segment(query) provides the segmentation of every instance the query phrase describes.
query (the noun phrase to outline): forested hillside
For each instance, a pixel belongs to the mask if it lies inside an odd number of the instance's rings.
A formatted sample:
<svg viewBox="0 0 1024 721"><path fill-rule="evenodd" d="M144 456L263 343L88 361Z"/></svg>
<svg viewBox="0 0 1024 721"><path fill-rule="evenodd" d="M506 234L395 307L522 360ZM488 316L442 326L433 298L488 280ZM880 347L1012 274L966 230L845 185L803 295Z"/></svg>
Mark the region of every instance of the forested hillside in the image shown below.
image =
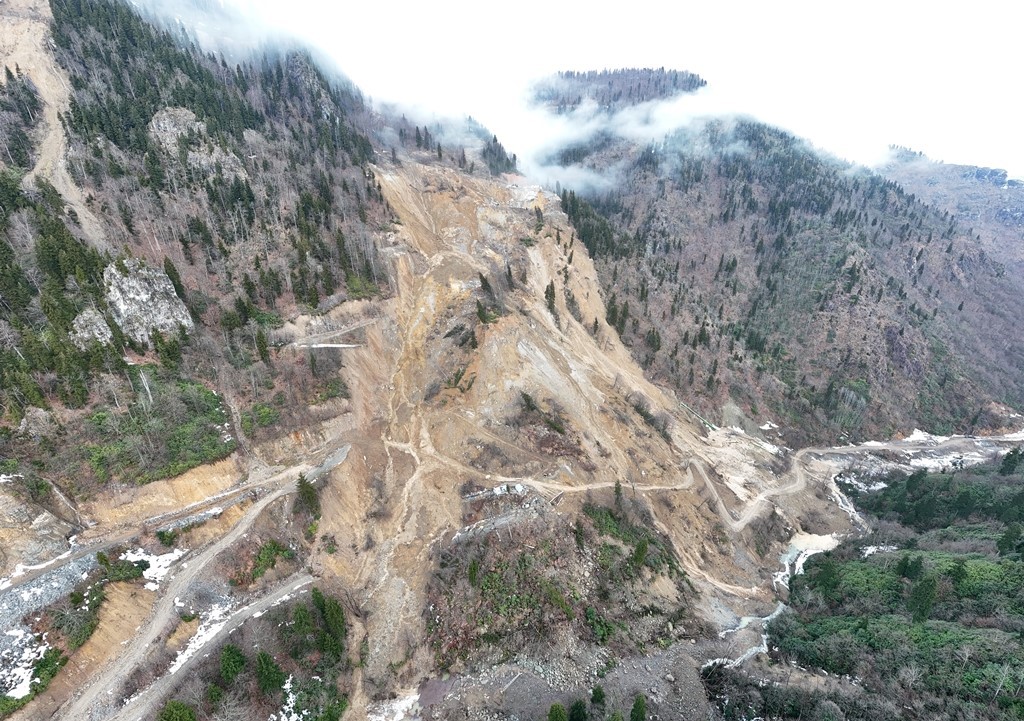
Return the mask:
<svg viewBox="0 0 1024 721"><path fill-rule="evenodd" d="M948 213L925 205L894 182L823 157L790 135L750 120L713 121L674 134L661 143L640 149L604 136L574 147L566 159L603 173L627 163L613 190L591 197L564 191L562 204L597 263L607 298L607 318L650 374L717 418L720 407L732 400L759 425L769 421L788 429L787 440L794 444L850 437L887 436L919 426L943 431L976 429L983 403L990 398L1018 405L1024 397L1024 347L1013 309L1022 281L982 248L975 232Z"/></svg>
<svg viewBox="0 0 1024 721"><path fill-rule="evenodd" d="M560 114L569 113L581 107L585 101L595 104L600 111L609 112L641 103L668 98L684 93L692 92L706 85L706 81L696 74L682 71L661 69L631 68L584 72L566 71L539 83L534 90L534 99Z"/></svg>
<svg viewBox="0 0 1024 721"><path fill-rule="evenodd" d="M886 489L856 496L857 506L871 514L876 531L869 538L845 541L838 549L808 561L806 574L791 581L790 609L768 625L774 664L768 672L777 685L753 684L742 674L719 668L706 674L727 720L763 715L780 718L824 717L827 710L841 708L845 719L1024 719L1024 652L1019 635L1024 621L1024 565L1021 523L1024 518L1021 449L1017 448L996 462L965 470L896 474L885 479ZM828 678L816 687L792 665L828 672Z"/></svg>
<svg viewBox="0 0 1024 721"><path fill-rule="evenodd" d="M1008 273L1024 274L1024 180L1009 177L1005 170L934 162L921 153L898 147L892 149L892 158L879 171L894 180L926 202L940 209L948 211L962 224L968 224L976 230L983 247L1006 264Z"/></svg>
<svg viewBox="0 0 1024 721"><path fill-rule="evenodd" d="M364 113L360 94L343 83L331 83L304 53L279 53L235 66L143 21L125 4L103 0L61 0L52 4L55 53L71 84L70 106L61 120L68 137L66 167L85 198L85 207L99 219L103 237L89 237L78 213L43 177L19 187L20 172L32 165L36 142L52 142L38 126L39 100L31 82L12 68L0 94L0 125L7 128L0 217L0 400L6 429L21 426L28 434L4 435L3 452L30 487L35 474L71 479L82 492L105 480L147 481L228 455L238 445L227 425L233 410L247 431L268 434L279 421L309 419L315 405L346 394L333 373L337 356L291 352L274 363L273 332L288 314L388 291L372 234L389 224L390 214L368 165L374 151L360 123ZM110 291L112 272L132 283L145 276L158 286L168 280L188 312L157 332L130 333ZM30 467L40 438L51 454ZM47 446L66 434L77 441ZM211 391L226 392L229 408Z"/></svg>

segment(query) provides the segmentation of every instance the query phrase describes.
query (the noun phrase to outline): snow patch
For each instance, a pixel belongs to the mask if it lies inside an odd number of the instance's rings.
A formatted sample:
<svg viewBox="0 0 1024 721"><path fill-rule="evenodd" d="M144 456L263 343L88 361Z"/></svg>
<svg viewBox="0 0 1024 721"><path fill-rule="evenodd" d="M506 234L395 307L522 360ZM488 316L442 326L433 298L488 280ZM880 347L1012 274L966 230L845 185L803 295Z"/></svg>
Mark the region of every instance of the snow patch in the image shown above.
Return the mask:
<svg viewBox="0 0 1024 721"><path fill-rule="evenodd" d="M230 617L232 609L230 603L214 604L207 616L202 621L195 635L191 638L187 647L180 652L169 668L168 674L172 675L178 671L183 665L224 627Z"/></svg>
<svg viewBox="0 0 1024 721"><path fill-rule="evenodd" d="M10 577L0 578L0 591L4 590L10 587L13 579L24 575L29 572L44 569L57 562L70 556L71 548L68 551L40 564L33 565L17 564L14 571Z"/></svg>
<svg viewBox="0 0 1024 721"><path fill-rule="evenodd" d="M419 691L414 689L396 699L372 703L367 706L367 721L403 721L419 716Z"/></svg>
<svg viewBox="0 0 1024 721"><path fill-rule="evenodd" d="M173 564L188 552L187 549L175 549L168 553L160 555L148 554L141 548L136 551L128 551L121 555L120 559L135 563L139 561L145 561L150 565L143 573L143 577L148 581L145 585L146 589L156 591L159 587L159 583L169 572Z"/></svg>
<svg viewBox="0 0 1024 721"><path fill-rule="evenodd" d="M9 474L11 475L0 474L0 484L9 483L13 482L16 479L23 478L22 474Z"/></svg>
<svg viewBox="0 0 1024 721"><path fill-rule="evenodd" d="M986 457L980 453L956 453L935 457L926 457L910 458L909 465L913 468L926 470L930 472L940 471L944 469L955 470L979 464L985 462Z"/></svg>
<svg viewBox="0 0 1024 721"><path fill-rule="evenodd" d="M951 436L940 436L931 434L919 429L914 429L914 431L907 437L903 440L910 443L927 443L936 444L943 443L950 440Z"/></svg>
<svg viewBox="0 0 1024 721"><path fill-rule="evenodd" d="M45 653L50 648L45 642L21 629L5 631L5 635L14 637L11 647L0 653L0 687L6 696L17 699L23 698L32 692L34 665Z"/></svg>
<svg viewBox="0 0 1024 721"><path fill-rule="evenodd" d="M293 676L289 675L283 687L284 695L284 702L280 714L272 714L267 721L301 721L309 715L309 710L303 710L299 712L295 710L297 699L296 695L292 688Z"/></svg>
<svg viewBox="0 0 1024 721"><path fill-rule="evenodd" d="M841 483L851 487L862 493L876 492L887 488L888 484L882 481L861 481L857 473L851 472L844 472L837 475L834 479L836 483ZM869 479L872 474L868 474Z"/></svg>
<svg viewBox="0 0 1024 721"><path fill-rule="evenodd" d="M727 629L718 635L723 638L730 633L743 629L752 623L760 623L762 628L760 644L751 647L735 659L723 658L712 659L703 664L702 669L718 664L723 664L727 667L734 668L760 653L768 653L768 635L764 628L788 607L780 601L774 611L765 617L745 617L741 619L739 625L732 629Z"/></svg>
<svg viewBox="0 0 1024 721"><path fill-rule="evenodd" d="M861 554L862 558L866 558L877 553L883 553L892 552L898 550L898 547L894 545L869 545L871 546L866 546L861 549Z"/></svg>
<svg viewBox="0 0 1024 721"><path fill-rule="evenodd" d="M773 586L787 588L791 577L803 574L806 561L813 555L835 548L839 543L839 539L835 534L819 535L800 532L793 536L786 552L779 558L784 569L773 574Z"/></svg>

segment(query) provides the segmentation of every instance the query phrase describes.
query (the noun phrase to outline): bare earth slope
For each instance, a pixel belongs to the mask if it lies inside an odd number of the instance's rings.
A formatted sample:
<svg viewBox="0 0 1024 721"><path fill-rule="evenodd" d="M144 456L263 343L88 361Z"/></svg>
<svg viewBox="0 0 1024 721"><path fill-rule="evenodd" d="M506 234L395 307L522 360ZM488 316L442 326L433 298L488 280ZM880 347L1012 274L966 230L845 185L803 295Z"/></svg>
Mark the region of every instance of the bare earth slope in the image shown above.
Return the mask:
<svg viewBox="0 0 1024 721"><path fill-rule="evenodd" d="M130 614L131 592L118 588L92 639L71 657L70 672L15 715L16 719L149 719L185 687L232 632L235 642L263 615L315 585L344 600L346 664L336 690L348 697L347 719L399 718L394 699L433 702L436 718L538 717L553 700L587 693L596 676L620 660L605 646L555 633L515 656L496 648L443 665L428 639L442 620L429 595L444 564L474 542L520 558L539 558L556 531L564 542L592 505L622 507L671 551L675 585L636 563L644 591L682 607L692 601L686 637L669 622L665 645L632 646L606 682L615 704L647 691L660 719L706 719L708 710L695 670L708 657L752 657L760 647L762 619L776 607L779 560L795 538L800 553L821 550L858 524L832 477L859 455L917 449L913 444L791 451L700 419L673 392L651 382L605 317L607 305L593 261L561 210L559 198L514 176L481 177L429 152L402 151L395 159L366 151L375 161L354 169L381 210L357 228L377 268L330 304L280 304L282 343L266 353L265 377L315 363L311 347L325 343L334 363L324 373L346 391L270 429L254 427L255 408L242 410L222 367L204 377L232 410L224 431L244 440L234 458L137 489L111 479L75 508L82 531L75 547L49 564L0 581L3 598L23 598L64 571L73 588L80 563L128 542L158 548L155 531L205 515L198 531L182 530L181 557ZM46 44L47 7L20 0L3 4L2 51L36 81L48 111L37 174L47 177L76 212L92 242L104 240L63 166L65 146L58 114L68 100L67 87ZM603 545L585 545L581 529L568 557L553 559L554 571L578 577L584 590ZM300 473L318 486L323 514L313 525L292 510ZM270 538L291 552L264 578L251 573L252 559ZM224 321L213 316L199 322L203 342L220 343ZM288 226L268 224L265 242L287 244ZM562 606L585 605L606 606L596 590L593 596L561 598ZM949 449L964 453L975 441L959 438ZM740 631L721 642L714 632L739 625ZM304 233L320 242L321 226L306 225ZM235 262L245 268L251 254L238 250ZM6 567L26 561L13 550Z"/></svg>
<svg viewBox="0 0 1024 721"><path fill-rule="evenodd" d="M23 179L24 187L31 187L36 176L49 181L60 193L66 204L75 211L85 236L100 248L107 248L106 237L102 227L86 203L82 192L69 175L66 163L67 139L59 116L68 110L70 94L69 80L63 70L57 65L50 50L49 26L53 20L47 0L9 0L0 5L0 25L4 26L0 38L0 63L12 68L16 65L31 79L38 91L43 104L43 120L38 141L39 158L37 164Z"/></svg>

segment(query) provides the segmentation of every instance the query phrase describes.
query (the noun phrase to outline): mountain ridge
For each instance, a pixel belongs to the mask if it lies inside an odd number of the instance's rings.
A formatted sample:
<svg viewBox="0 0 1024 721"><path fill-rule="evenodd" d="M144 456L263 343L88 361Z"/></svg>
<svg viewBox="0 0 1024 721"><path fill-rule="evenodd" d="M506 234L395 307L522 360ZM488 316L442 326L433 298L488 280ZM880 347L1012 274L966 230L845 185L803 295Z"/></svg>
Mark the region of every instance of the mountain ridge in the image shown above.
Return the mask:
<svg viewBox="0 0 1024 721"><path fill-rule="evenodd" d="M106 0L54 1L55 45L37 44L38 63L60 60L70 79L59 162L30 177L4 169L2 239L4 415L0 437L0 508L21 534L49 513L48 526L36 549L3 548L1 591L31 604L3 611L18 634L16 673L27 693L0 698L3 715L67 718L411 717L420 702L434 718L540 718L556 703L596 715L645 707L666 720L715 717L701 686L700 662L758 656L766 619L783 607L785 575L865 526L836 482L838 471L857 465L993 456L1020 440L959 437L792 451L759 438L770 431L754 425L749 434L690 409L702 399L663 382L636 349L668 342L668 322L634 329L622 303L637 287L625 270L670 244L658 231L679 219L715 228L746 219L751 201L767 206L785 247L843 180L817 188L772 155L815 168L783 135L746 126L744 140L774 160L766 169L723 164L723 175L762 172L767 180L723 205L721 220L662 211L626 196L594 199L544 190L513 173L517 158L475 123L425 123L373 112L351 86L334 84L305 53L267 54L235 67L143 22L127 6ZM112 310L106 275L145 275L193 324L132 337ZM635 158L630 184L657 187L664 148L615 149ZM104 234L96 237L54 179L61 168ZM919 208L892 184L864 180L902 216ZM71 335L84 315L111 331L81 351ZM710 363L716 320L692 327L702 363ZM696 189L712 171L683 157L677 177ZM722 254L724 281L759 274ZM42 20L48 15L39 0L17 0ZM856 223L845 206L828 224ZM707 147L735 140L725 128ZM782 180L786 197L763 197ZM984 259L965 250L964 259L986 269Z"/></svg>

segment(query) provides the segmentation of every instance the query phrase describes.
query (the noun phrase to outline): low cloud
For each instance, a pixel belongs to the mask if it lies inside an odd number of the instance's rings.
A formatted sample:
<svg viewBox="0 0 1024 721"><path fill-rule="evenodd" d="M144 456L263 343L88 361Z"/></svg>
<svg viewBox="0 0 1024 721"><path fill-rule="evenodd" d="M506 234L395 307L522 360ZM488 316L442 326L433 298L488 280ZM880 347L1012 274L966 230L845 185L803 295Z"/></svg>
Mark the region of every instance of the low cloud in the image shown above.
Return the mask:
<svg viewBox="0 0 1024 721"><path fill-rule="evenodd" d="M595 13L567 4L523 0L505 14L481 16L478 4L459 0L428 6L334 3L298 0L142 0L146 9L191 27L202 43L234 54L272 42L307 43L344 72L374 103L401 103L421 118L474 116L528 165L552 145L572 135L563 125L528 109L530 83L561 70L627 67L663 67L694 71L708 80L708 88L670 102L637 107L619 119L621 133L654 138L700 117L743 114L785 129L840 158L868 165L883 163L890 144L912 147L939 161L1008 168L1012 177L1024 177L1024 144L1018 143L1017 64L1012 60L1023 11L1010 2L978 0L969 11L952 7L923 12L916 5L867 0L842 10L826 12L813 0L795 0L783 13L776 5L739 0L683 7L672 13L655 0L635 0L627 13Z"/></svg>

